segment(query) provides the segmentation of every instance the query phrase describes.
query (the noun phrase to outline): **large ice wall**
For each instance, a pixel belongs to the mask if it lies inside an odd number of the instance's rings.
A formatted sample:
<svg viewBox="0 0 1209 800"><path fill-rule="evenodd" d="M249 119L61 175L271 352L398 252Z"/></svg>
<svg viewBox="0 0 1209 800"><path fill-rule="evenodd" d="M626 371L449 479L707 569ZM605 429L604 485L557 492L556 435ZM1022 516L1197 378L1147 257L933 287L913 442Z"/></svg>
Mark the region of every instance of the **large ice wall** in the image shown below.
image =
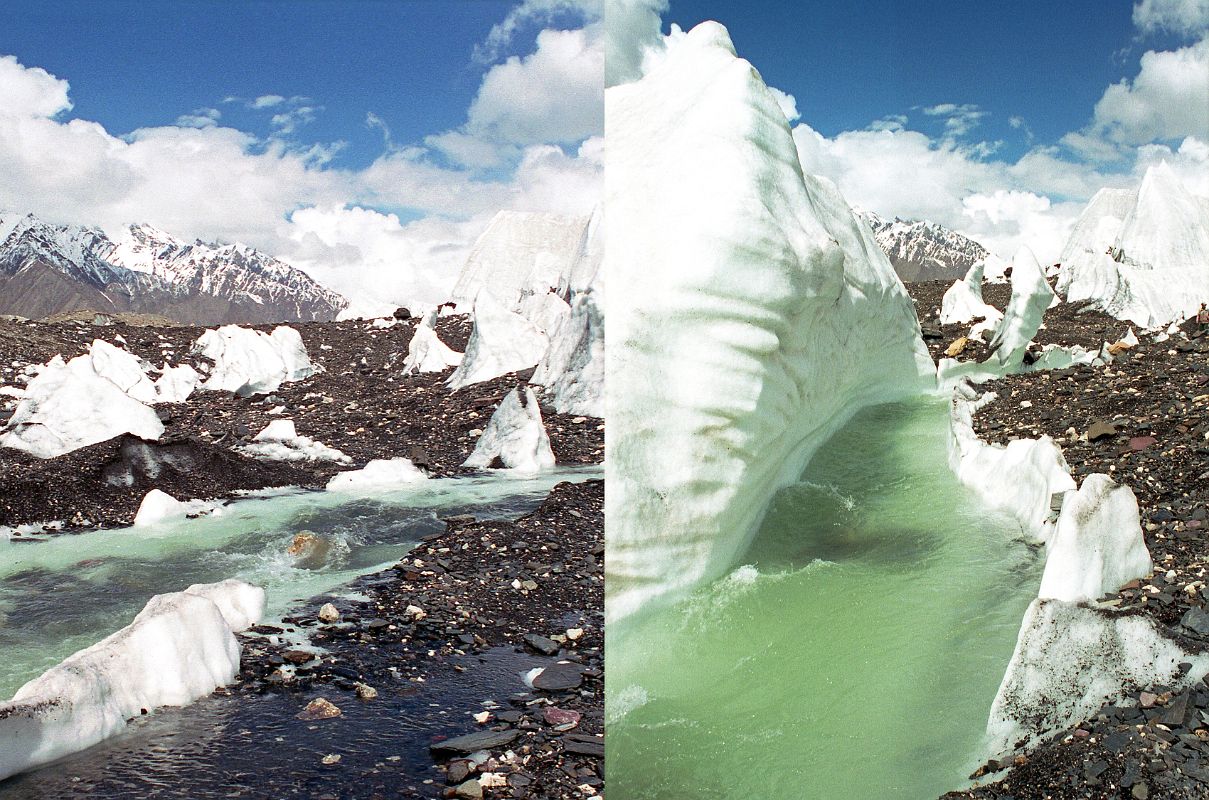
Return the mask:
<svg viewBox="0 0 1209 800"><path fill-rule="evenodd" d="M1158 629L1154 621L1140 612L1124 613L1056 600L1037 599L1027 608L1014 653L992 707L987 729L990 752L996 756L1027 748L1097 712L1105 703L1122 701L1129 687L1165 685L1177 690L1193 685L1209 672L1209 654L1192 653ZM1191 669L1181 675L1180 663L1191 663Z"/></svg>
<svg viewBox="0 0 1209 800"><path fill-rule="evenodd" d="M916 393L929 383L933 367L920 336L911 300L872 236L828 181L803 175L784 114L754 68L736 55L725 27L708 21L687 34L640 81L606 90L608 231L605 258L610 287L606 377L607 396L607 617L616 621L657 598L671 596L726 571L749 542L775 490L797 479L816 448L863 406Z"/></svg>
<svg viewBox="0 0 1209 800"><path fill-rule="evenodd" d="M499 211L475 243L453 289L452 298L459 306L472 304L481 291L489 291L506 307L514 310L525 292L569 287L574 280L582 278L576 268L589 231L589 218L537 212Z"/></svg>
<svg viewBox="0 0 1209 800"><path fill-rule="evenodd" d="M239 670L241 650L234 634L258 622L264 610L265 596L263 589L230 579L219 584L193 585L181 592L154 596L131 624L98 643L75 654L23 686L9 702L0 704L0 779L88 748L121 731L129 719L160 707L185 705L233 681Z"/></svg>
<svg viewBox="0 0 1209 800"><path fill-rule="evenodd" d="M1193 315L1202 302L1209 302L1209 209L1204 200L1189 192L1165 161L1147 170L1136 192L1106 189L1095 195L1076 225L1063 252L1058 288L1070 302L1091 302L1109 314L1147 328L1157 328Z"/></svg>

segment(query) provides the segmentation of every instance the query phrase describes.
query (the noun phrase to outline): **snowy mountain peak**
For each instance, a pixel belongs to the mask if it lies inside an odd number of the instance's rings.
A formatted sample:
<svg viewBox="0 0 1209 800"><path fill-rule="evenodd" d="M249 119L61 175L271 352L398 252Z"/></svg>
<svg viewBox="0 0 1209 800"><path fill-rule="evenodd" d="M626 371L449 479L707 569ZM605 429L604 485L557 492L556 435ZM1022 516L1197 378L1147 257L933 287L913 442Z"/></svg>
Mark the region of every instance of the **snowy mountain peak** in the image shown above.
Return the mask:
<svg viewBox="0 0 1209 800"><path fill-rule="evenodd" d="M287 263L241 243L228 244L189 242L144 223L130 225L112 240L101 229L47 224L32 214L0 214L0 312L36 316L83 308L160 313L186 323L205 324L333 319L348 302Z"/></svg>
<svg viewBox="0 0 1209 800"><path fill-rule="evenodd" d="M855 209L856 215L873 229L875 240L888 257L902 280L906 282L915 282L935 280L954 280L962 278L971 266L980 261L985 261L991 254L980 244L938 224L924 220L905 220L895 217L892 221L868 210Z"/></svg>

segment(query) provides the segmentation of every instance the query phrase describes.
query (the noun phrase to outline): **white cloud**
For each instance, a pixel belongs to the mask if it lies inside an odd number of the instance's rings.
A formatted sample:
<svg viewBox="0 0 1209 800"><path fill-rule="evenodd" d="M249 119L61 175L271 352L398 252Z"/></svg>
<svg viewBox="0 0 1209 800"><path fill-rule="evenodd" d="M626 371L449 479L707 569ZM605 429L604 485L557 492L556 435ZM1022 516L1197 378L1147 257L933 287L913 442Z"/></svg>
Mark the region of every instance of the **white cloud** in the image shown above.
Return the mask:
<svg viewBox="0 0 1209 800"><path fill-rule="evenodd" d="M249 108L258 109L270 108L281 104L285 102L286 98L280 95L272 94L260 96L252 100L247 104Z"/></svg>
<svg viewBox="0 0 1209 800"><path fill-rule="evenodd" d="M523 147L543 142L576 143L603 131L604 51L599 23L580 29L565 31L547 29L537 35L536 51L523 57L513 56L489 69L469 110L466 124L461 129L429 137L425 143L440 150L456 162L471 166L491 166L507 159Z"/></svg>
<svg viewBox="0 0 1209 800"><path fill-rule="evenodd" d="M512 129L516 166L485 177L475 169L442 167L425 147L390 148L368 167L357 170L333 168L330 160L342 143L302 145L287 134L319 108L303 97L231 101L273 112L274 133L266 139L221 124L217 109L200 109L181 118L176 125L148 128L117 136L91 120L59 120L55 116L71 108L67 82L36 68L25 68L10 57L0 59L0 208L33 212L53 222L98 225L114 233L128 222L147 222L184 238L245 242L310 270L339 290L359 291L359 300L380 289L385 303L407 304L410 292L431 294L452 283L466 249L496 211L504 208L586 214L599 201L604 152L599 138L590 136L572 153L542 138L540 127ZM535 66L552 53L568 54L567 37L542 37L548 44ZM415 209L425 218L406 222L376 209ZM535 69L525 74L548 77L544 90L556 93L551 70ZM389 130L370 114L365 123L380 128L388 141ZM511 75L510 88L523 92L520 75ZM496 114L496 132L506 127L506 113ZM554 116L552 103L537 112ZM602 79L597 63L597 94Z"/></svg>
<svg viewBox="0 0 1209 800"><path fill-rule="evenodd" d="M971 104L961 104L945 103L921 109L924 114L930 116L943 117L946 135L953 138L963 137L977 126L983 118L987 116L987 112L979 110L978 106Z"/></svg>
<svg viewBox="0 0 1209 800"><path fill-rule="evenodd" d="M797 108L796 99L794 96L776 88L770 86L769 88L788 121L792 123L800 118L800 114Z"/></svg>
<svg viewBox="0 0 1209 800"><path fill-rule="evenodd" d="M493 63L498 60L502 52L511 45L517 32L523 24L542 23L552 20L558 14L573 13L578 15L585 24L600 20L603 14L602 0L522 0L508 14L503 21L493 26L484 42L475 48L474 59L480 63Z"/></svg>
<svg viewBox="0 0 1209 800"><path fill-rule="evenodd" d="M1082 131L1069 134L1062 142L1089 158L1103 160L1128 154L1129 148L1159 140L1183 139L1187 135L1209 140L1209 37L1195 44L1172 51L1149 51L1142 55L1139 74L1132 80L1123 80L1109 87L1095 106L1092 122Z"/></svg>
<svg viewBox="0 0 1209 800"><path fill-rule="evenodd" d="M68 97L68 82L59 79L38 67L28 68L20 64L14 56L0 56L0 116L21 117L53 117L60 113L71 109L72 105Z"/></svg>
<svg viewBox="0 0 1209 800"><path fill-rule="evenodd" d="M665 47L662 32L661 15L668 10L668 0L607 0L606 23L606 86L612 86L636 80L643 74L643 65L648 53L661 51Z"/></svg>
<svg viewBox="0 0 1209 800"><path fill-rule="evenodd" d="M1209 30L1209 0L1142 0L1134 5L1132 16L1133 22L1142 32L1168 31L1193 35Z"/></svg>

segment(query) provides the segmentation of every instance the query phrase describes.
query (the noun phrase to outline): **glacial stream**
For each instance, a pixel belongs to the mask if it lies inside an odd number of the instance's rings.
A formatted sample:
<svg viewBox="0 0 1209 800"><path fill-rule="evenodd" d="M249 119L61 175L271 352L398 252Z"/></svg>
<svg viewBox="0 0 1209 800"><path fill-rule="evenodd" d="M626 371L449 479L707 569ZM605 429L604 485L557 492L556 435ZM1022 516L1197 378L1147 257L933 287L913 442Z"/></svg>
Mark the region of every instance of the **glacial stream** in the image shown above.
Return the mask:
<svg viewBox="0 0 1209 800"><path fill-rule="evenodd" d="M452 479L435 479L365 496L327 492L286 491L234 502L207 516L163 522L152 527L53 535L39 542L0 541L0 699L10 698L21 685L74 652L92 644L129 623L152 595L181 590L192 584L239 578L267 589L266 622L285 614L292 602L328 592L358 576L390 566L425 536L445 529L441 517L469 513L481 518L517 517L537 507L556 482L582 480L599 473L598 469L563 469L523 478L504 474ZM333 543L326 562L313 568L299 567L287 552L296 532L309 529Z"/></svg>
<svg viewBox="0 0 1209 800"><path fill-rule="evenodd" d="M819 451L799 483L779 492L756 539L731 573L677 604L611 625L608 632L607 709L610 795L617 800L684 797L927 800L966 784L966 777L985 757L981 747L988 711L1012 652L1024 610L1037 591L1043 564L1037 553L1019 541L1013 521L986 509L958 483L946 464L947 404L928 398L864 410Z"/></svg>

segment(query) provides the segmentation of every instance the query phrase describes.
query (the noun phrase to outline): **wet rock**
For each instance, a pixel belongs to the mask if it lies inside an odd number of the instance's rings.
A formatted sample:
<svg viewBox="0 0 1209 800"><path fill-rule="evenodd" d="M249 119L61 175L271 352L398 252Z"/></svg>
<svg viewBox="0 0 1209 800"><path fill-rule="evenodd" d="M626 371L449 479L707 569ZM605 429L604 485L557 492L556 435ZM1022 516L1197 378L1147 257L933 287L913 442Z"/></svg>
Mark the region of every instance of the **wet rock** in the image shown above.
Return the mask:
<svg viewBox="0 0 1209 800"><path fill-rule="evenodd" d="M331 603L325 603L321 608L318 614L319 620L326 623L335 623L341 621L341 615L338 609Z"/></svg>
<svg viewBox="0 0 1209 800"><path fill-rule="evenodd" d="M308 662L313 661L316 657L315 653L301 650L288 650L282 653L282 658L287 662L294 664L304 664Z"/></svg>
<svg viewBox="0 0 1209 800"><path fill-rule="evenodd" d="M510 729L499 731L487 730L447 739L430 745L430 751L437 757L453 755L467 755L482 750L492 750L508 744L517 738L519 731Z"/></svg>
<svg viewBox="0 0 1209 800"><path fill-rule="evenodd" d="M556 654L560 648L558 644L552 640L546 637L537 634L529 633L524 636L525 643L538 652L548 656Z"/></svg>
<svg viewBox="0 0 1209 800"><path fill-rule="evenodd" d="M558 663L544 669L533 678L532 683L535 689L540 689L546 691L562 691L577 688L582 684L582 668L577 665L566 663Z"/></svg>
<svg viewBox="0 0 1209 800"><path fill-rule="evenodd" d="M355 684L355 691L358 698L362 700L371 700L378 697L378 692L374 687L359 682Z"/></svg>
<svg viewBox="0 0 1209 800"><path fill-rule="evenodd" d="M295 718L306 721L329 719L341 716L343 715L339 708L325 698L320 697L311 701Z"/></svg>

